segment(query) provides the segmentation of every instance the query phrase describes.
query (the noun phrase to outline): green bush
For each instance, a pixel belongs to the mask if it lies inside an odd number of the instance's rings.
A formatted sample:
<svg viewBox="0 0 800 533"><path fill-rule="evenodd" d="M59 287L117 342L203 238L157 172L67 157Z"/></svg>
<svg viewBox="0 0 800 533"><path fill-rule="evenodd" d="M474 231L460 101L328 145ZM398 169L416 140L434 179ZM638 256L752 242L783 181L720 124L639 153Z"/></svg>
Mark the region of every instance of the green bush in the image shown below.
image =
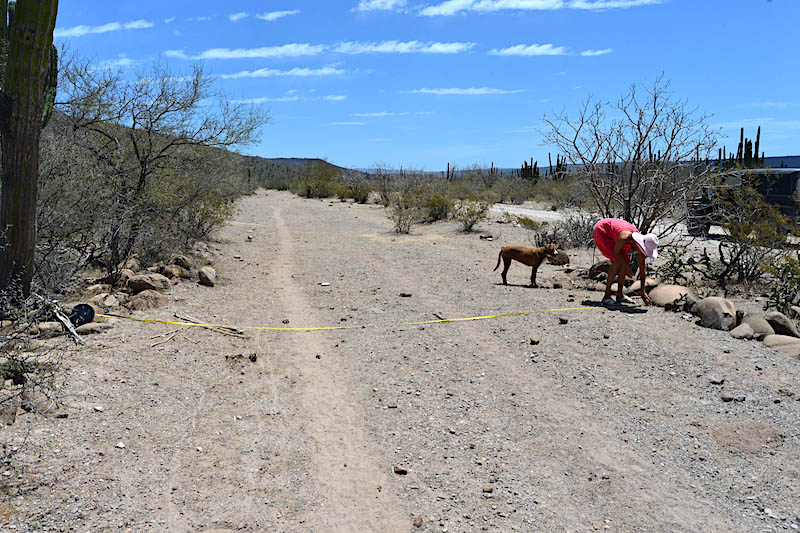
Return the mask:
<svg viewBox="0 0 800 533"><path fill-rule="evenodd" d="M433 222L441 220L446 220L450 215L453 205L453 201L441 194L430 192L424 196L421 202L422 215L424 222Z"/></svg>
<svg viewBox="0 0 800 533"><path fill-rule="evenodd" d="M364 181L357 181L348 186L351 196L356 203L363 204L367 203L370 194L372 190L368 183Z"/></svg>
<svg viewBox="0 0 800 533"><path fill-rule="evenodd" d="M773 278L768 286L768 300L767 307L776 309L786 314L800 292L800 250L783 255L766 267L766 270Z"/></svg>
<svg viewBox="0 0 800 533"><path fill-rule="evenodd" d="M473 229L474 225L483 220L487 219L490 207L490 203L483 197L475 196L472 198L462 200L456 203L453 209L453 218L461 223L464 232L469 232Z"/></svg>

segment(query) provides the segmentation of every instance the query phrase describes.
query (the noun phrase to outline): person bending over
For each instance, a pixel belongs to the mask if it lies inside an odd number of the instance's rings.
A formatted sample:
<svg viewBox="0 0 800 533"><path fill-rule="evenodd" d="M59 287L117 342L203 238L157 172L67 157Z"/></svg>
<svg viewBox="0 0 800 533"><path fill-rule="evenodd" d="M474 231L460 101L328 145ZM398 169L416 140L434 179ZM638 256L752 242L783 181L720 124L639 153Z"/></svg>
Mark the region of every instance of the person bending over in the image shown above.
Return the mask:
<svg viewBox="0 0 800 533"><path fill-rule="evenodd" d="M646 273L645 258L653 259L657 258L658 238L653 233L642 235L634 225L622 219L610 218L605 218L596 223L593 230L593 236L596 244L601 254L613 262L607 278L605 292L602 301L603 305L614 305L618 303L632 303L631 299L623 295L625 278L633 278L633 274L629 266L630 260L629 252L636 250L638 254L640 278L641 282L640 292L643 302L647 305L651 304L645 285ZM617 299L611 298L611 287L616 277L617 284Z"/></svg>

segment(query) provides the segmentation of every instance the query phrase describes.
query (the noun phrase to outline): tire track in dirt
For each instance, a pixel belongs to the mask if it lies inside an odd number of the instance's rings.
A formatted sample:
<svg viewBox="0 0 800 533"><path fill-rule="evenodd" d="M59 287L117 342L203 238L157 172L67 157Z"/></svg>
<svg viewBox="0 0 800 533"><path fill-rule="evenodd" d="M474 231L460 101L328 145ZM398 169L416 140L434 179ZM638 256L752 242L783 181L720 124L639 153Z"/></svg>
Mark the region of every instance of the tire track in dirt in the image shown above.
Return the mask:
<svg viewBox="0 0 800 533"><path fill-rule="evenodd" d="M324 332L306 332L292 338L291 353L286 354L298 367L303 384L302 409L308 417L307 429L313 439L314 475L320 501L307 521L314 531L407 531L410 520L398 499L392 492L389 474L391 465L381 463L366 433L363 410L356 395L352 395L346 372L342 370L336 354L330 348L331 341ZM277 227L280 255L274 266L275 275L270 280L291 323L303 324L315 321L302 290L292 276L295 253L292 234L283 218L279 207L273 207L273 219Z"/></svg>

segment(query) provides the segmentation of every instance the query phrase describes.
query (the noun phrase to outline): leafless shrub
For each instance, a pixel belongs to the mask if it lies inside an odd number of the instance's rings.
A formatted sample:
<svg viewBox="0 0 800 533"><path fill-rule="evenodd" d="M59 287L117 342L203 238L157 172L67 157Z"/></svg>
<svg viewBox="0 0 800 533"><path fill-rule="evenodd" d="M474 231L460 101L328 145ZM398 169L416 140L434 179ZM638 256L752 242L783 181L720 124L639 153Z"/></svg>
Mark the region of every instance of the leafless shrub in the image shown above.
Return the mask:
<svg viewBox="0 0 800 533"><path fill-rule="evenodd" d="M576 116L570 117L564 112L542 118L549 129L543 133L545 140L556 145L566 156L571 164L580 166L586 177L596 208L602 217L623 217L645 233L657 227L661 233L668 233L681 219L675 216L686 195L698 183L706 169L698 160L708 157L716 142L716 134L708 127L708 117L688 108L685 102L674 99L666 81L661 76L642 92L636 85L614 104L587 100ZM696 164L690 165L683 163L693 158Z"/></svg>

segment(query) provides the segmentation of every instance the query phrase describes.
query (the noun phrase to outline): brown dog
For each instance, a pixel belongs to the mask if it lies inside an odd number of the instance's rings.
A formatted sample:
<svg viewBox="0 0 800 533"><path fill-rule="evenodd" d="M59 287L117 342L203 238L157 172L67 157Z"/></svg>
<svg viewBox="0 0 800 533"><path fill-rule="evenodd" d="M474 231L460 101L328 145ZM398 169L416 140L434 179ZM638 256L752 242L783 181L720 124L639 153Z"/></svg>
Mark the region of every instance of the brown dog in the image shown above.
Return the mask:
<svg viewBox="0 0 800 533"><path fill-rule="evenodd" d="M507 285L506 275L510 267L512 260L516 260L524 264L532 267L531 282L531 287L538 287L536 280L536 276L538 268L547 255L558 255L557 245L551 243L535 248L531 248L520 246L508 246L501 249L499 255L497 264L493 270L497 270L502 259L504 264L504 268L501 274L504 285Z"/></svg>

